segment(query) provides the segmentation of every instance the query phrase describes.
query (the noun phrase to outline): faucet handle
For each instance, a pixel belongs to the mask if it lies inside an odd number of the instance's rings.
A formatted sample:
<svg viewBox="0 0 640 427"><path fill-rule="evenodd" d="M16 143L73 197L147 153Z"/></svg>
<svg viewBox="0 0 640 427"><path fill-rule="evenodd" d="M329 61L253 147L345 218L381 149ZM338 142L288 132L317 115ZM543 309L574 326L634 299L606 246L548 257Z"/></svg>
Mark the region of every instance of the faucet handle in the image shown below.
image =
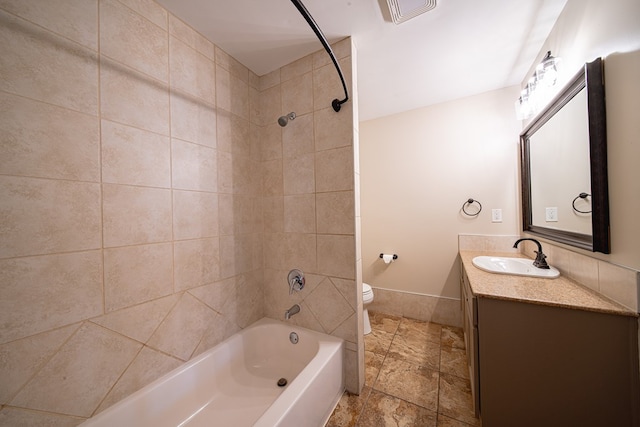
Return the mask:
<svg viewBox="0 0 640 427"><path fill-rule="evenodd" d="M289 272L288 276L289 290L289 295L292 295L294 291L300 291L304 288L305 284L305 280L304 273L300 270L294 269Z"/></svg>

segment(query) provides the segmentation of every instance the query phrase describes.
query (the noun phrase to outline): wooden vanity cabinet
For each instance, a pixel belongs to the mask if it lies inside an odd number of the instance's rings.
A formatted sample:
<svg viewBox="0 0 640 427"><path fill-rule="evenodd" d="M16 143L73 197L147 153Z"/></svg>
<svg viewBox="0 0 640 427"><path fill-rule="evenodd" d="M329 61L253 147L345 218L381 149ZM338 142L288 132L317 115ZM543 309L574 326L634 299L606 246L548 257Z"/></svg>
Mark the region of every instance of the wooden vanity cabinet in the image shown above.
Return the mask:
<svg viewBox="0 0 640 427"><path fill-rule="evenodd" d="M638 359L638 319L634 317L474 295L463 267L462 284L464 329L475 409L479 413L483 427L617 426L640 426L640 411Z"/></svg>

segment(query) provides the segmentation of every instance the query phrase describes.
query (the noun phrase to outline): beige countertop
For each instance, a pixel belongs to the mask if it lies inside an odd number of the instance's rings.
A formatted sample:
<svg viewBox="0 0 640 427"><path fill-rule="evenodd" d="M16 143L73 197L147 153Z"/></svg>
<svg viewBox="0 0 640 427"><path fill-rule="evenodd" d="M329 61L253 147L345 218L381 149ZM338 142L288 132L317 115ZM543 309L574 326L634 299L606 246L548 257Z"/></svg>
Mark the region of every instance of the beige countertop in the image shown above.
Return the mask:
<svg viewBox="0 0 640 427"><path fill-rule="evenodd" d="M469 280L472 292L477 296L498 299L510 300L545 305L624 315L638 317L637 313L593 291L562 275L555 279L548 279L490 273L479 269L472 264L472 259L477 256L487 256L526 257L522 255L513 253L497 253L461 251L460 256Z"/></svg>

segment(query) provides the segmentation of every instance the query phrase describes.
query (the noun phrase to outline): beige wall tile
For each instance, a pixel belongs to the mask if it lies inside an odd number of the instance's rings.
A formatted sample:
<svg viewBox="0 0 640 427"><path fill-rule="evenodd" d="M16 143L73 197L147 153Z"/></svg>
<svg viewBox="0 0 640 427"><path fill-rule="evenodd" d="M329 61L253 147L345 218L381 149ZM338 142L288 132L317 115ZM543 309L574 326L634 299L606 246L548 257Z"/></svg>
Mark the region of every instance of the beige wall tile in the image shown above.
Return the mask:
<svg viewBox="0 0 640 427"><path fill-rule="evenodd" d="M101 117L117 122L144 129L164 135L169 135L169 90L166 84L124 66L107 58L103 57L101 61L100 83L101 97Z"/></svg>
<svg viewBox="0 0 640 427"><path fill-rule="evenodd" d="M296 233L316 233L316 202L314 194L306 194L304 195L284 196L284 231Z"/></svg>
<svg viewBox="0 0 640 427"><path fill-rule="evenodd" d="M304 154L298 156L284 159L283 173L284 195L309 194L316 192L316 177L314 159L314 154Z"/></svg>
<svg viewBox="0 0 640 427"><path fill-rule="evenodd" d="M262 284L262 271L252 271L241 275L239 283L239 291L237 295L223 311L223 315L227 316L228 311L233 310L229 315L239 327L245 328L264 317L264 292Z"/></svg>
<svg viewBox="0 0 640 427"><path fill-rule="evenodd" d="M331 335L341 338L350 343L357 343L357 328L356 313L352 312L354 313L345 320L336 328L332 331Z"/></svg>
<svg viewBox="0 0 640 427"><path fill-rule="evenodd" d="M216 109L212 106L193 96L183 93L171 92L171 133L172 137L206 146L213 148L217 148L216 126L217 118L216 113Z"/></svg>
<svg viewBox="0 0 640 427"><path fill-rule="evenodd" d="M371 311L377 311L393 315L402 316L403 314L403 308L402 293L397 291L378 288L373 288L374 296L374 300L367 308ZM376 285L372 283L368 283L373 287Z"/></svg>
<svg viewBox="0 0 640 427"><path fill-rule="evenodd" d="M255 141L259 148L259 159L265 161L283 158L282 137L282 129L276 122L269 125L263 126L251 125L252 132L251 136Z"/></svg>
<svg viewBox="0 0 640 427"><path fill-rule="evenodd" d="M0 346L0 359L2 363L0 367L0 378L2 378L2 387L0 387L0 405L9 403L11 399L27 382L55 353L70 336L80 327L79 323L71 326L64 327L8 343Z"/></svg>
<svg viewBox="0 0 640 427"><path fill-rule="evenodd" d="M252 270L260 267L261 259L261 254L257 245L260 244L260 235L247 234L249 235L220 236L220 278L226 278Z"/></svg>
<svg viewBox="0 0 640 427"><path fill-rule="evenodd" d="M106 328L142 343L146 343L161 322L180 299L180 294L172 294L172 295L116 311L107 314L90 320L91 321Z"/></svg>
<svg viewBox="0 0 640 427"><path fill-rule="evenodd" d="M0 412L0 425L9 427L10 426L38 427L42 426L59 427L75 427L84 421L84 418L40 412L36 412L29 410L24 410L19 408L5 407Z"/></svg>
<svg viewBox="0 0 640 427"><path fill-rule="evenodd" d="M309 153L313 153L315 150L313 120L314 114L298 115L293 123L282 129L282 157L289 158Z"/></svg>
<svg viewBox="0 0 640 427"><path fill-rule="evenodd" d="M638 305L640 288L640 272L622 267L602 261L598 261L598 277L600 293L637 312L639 309Z"/></svg>
<svg viewBox="0 0 640 427"><path fill-rule="evenodd" d="M336 288L347 301L351 306L355 310L358 306L358 294L355 281L351 280L336 278L330 278L331 281ZM360 291L360 300L362 295Z"/></svg>
<svg viewBox="0 0 640 427"><path fill-rule="evenodd" d="M110 312L168 295L173 292L173 258L172 245L169 243L159 244L123 247L104 250L105 301L105 311Z"/></svg>
<svg viewBox="0 0 640 427"><path fill-rule="evenodd" d="M105 183L125 184L167 188L171 188L171 157L169 137L108 121L102 119L102 176Z"/></svg>
<svg viewBox="0 0 640 427"><path fill-rule="evenodd" d="M351 191L344 192L316 193L317 227L318 233L327 234L355 234L355 229L354 214L355 210L354 205L354 193Z"/></svg>
<svg viewBox="0 0 640 427"><path fill-rule="evenodd" d="M37 24L64 37L68 38L93 50L97 50L98 42L98 15L97 0L52 0L45 2L37 0L4 0L0 3L0 7L29 21Z"/></svg>
<svg viewBox="0 0 640 427"><path fill-rule="evenodd" d="M350 37L347 37L339 41L331 44L332 51L334 52L334 56L339 60L347 57L351 55L351 51L352 47ZM333 63L329 55L323 50L317 50L313 55L313 65L314 69L322 67ZM350 69L351 67L349 64L349 67L342 67ZM341 66L343 61L339 61Z"/></svg>
<svg viewBox="0 0 640 427"><path fill-rule="evenodd" d="M218 120L217 124L218 142L218 150L246 157L251 157L250 129L250 124L246 119L224 110L218 110Z"/></svg>
<svg viewBox="0 0 640 427"><path fill-rule="evenodd" d="M314 63L313 80L313 88L314 110L318 110L332 107L332 101L335 99L343 100L345 95L341 80L334 66L331 62L330 64L317 68ZM348 57L339 61L348 90L351 96L351 72L350 68L351 58ZM344 113L350 112L347 109Z"/></svg>
<svg viewBox="0 0 640 427"><path fill-rule="evenodd" d="M277 119L281 116L282 107L281 98L281 85L276 85L261 92L258 97L258 104L250 110L252 114L251 120L252 122L262 126L277 123Z"/></svg>
<svg viewBox="0 0 640 427"><path fill-rule="evenodd" d="M352 190L354 185L353 168L353 154L352 147L346 147L333 150L323 151L316 154L316 192L322 192Z"/></svg>
<svg viewBox="0 0 640 427"><path fill-rule="evenodd" d="M243 82L249 84L249 72L248 68L247 68L234 58L218 47L216 45L215 52L215 62L230 72L232 76L239 78Z"/></svg>
<svg viewBox="0 0 640 427"><path fill-rule="evenodd" d="M98 68L96 54L90 50L25 21L0 11L0 76L0 90L32 98L96 116L98 109ZM38 66L34 64L47 64L47 66ZM73 79L67 78L73 74Z"/></svg>
<svg viewBox="0 0 640 427"><path fill-rule="evenodd" d="M182 364L182 361L154 350L148 347L144 347L107 395L96 412L98 413L154 381Z"/></svg>
<svg viewBox="0 0 640 427"><path fill-rule="evenodd" d="M262 210L262 201L259 197L243 195L232 195L226 194L220 196L220 234L223 235L252 233L260 233L262 230L262 218L260 213Z"/></svg>
<svg viewBox="0 0 640 427"><path fill-rule="evenodd" d="M281 70L281 74L282 82L288 81L293 78L301 76L307 73L312 71L313 67L313 55L308 55L282 67Z"/></svg>
<svg viewBox="0 0 640 427"><path fill-rule="evenodd" d="M241 276L235 276L195 288L189 290L189 293L212 309L219 313L225 312L225 307L227 307L227 303L235 298L238 291L238 283Z"/></svg>
<svg viewBox="0 0 640 427"><path fill-rule="evenodd" d="M92 249L101 247L101 228L99 184L4 176L0 176L0 199L2 203L0 210L0 239L3 243L0 247L0 258Z"/></svg>
<svg viewBox="0 0 640 427"><path fill-rule="evenodd" d="M148 19L160 27L165 30L168 28L167 19L168 14L166 10L153 0L119 0L119 1Z"/></svg>
<svg viewBox="0 0 640 427"><path fill-rule="evenodd" d="M173 138L171 143L172 151L172 181L174 189L207 191L214 192L218 190L217 157L217 153L215 149L174 139Z"/></svg>
<svg viewBox="0 0 640 427"><path fill-rule="evenodd" d="M218 65L216 68L216 106L244 118L249 120L249 90L246 82L230 73L228 70Z"/></svg>
<svg viewBox="0 0 640 427"><path fill-rule="evenodd" d="M0 92L0 173L14 175L99 182L100 176L100 124L96 117L75 112L71 110Z"/></svg>
<svg viewBox="0 0 640 427"><path fill-rule="evenodd" d="M283 170L283 159L277 159L275 160L267 161L262 163L262 191L264 196L279 196L284 195Z"/></svg>
<svg viewBox="0 0 640 427"><path fill-rule="evenodd" d="M263 198L263 217L264 227L263 229L265 233L276 232L284 232L284 200L282 196L277 196L275 197L267 197Z"/></svg>
<svg viewBox="0 0 640 427"><path fill-rule="evenodd" d="M321 324L326 333L331 333L353 314L354 310L341 294L335 287L328 277L305 299L305 302Z"/></svg>
<svg viewBox="0 0 640 427"><path fill-rule="evenodd" d="M318 270L328 275L348 279L355 279L355 242L353 236L325 235L318 235L318 250Z"/></svg>
<svg viewBox="0 0 640 427"><path fill-rule="evenodd" d="M208 104L215 105L216 99L216 68L214 62L186 44L171 35L169 44L170 48L170 80L172 89L179 93L187 93L196 96Z"/></svg>
<svg viewBox="0 0 640 427"><path fill-rule="evenodd" d="M104 55L164 82L168 82L168 43L167 32L116 0L100 0L100 52Z"/></svg>
<svg viewBox="0 0 640 427"><path fill-rule="evenodd" d="M148 342L149 346L156 349L185 361L189 359L209 326L214 323L216 315L212 310L186 292L178 303L159 327Z"/></svg>
<svg viewBox="0 0 640 427"><path fill-rule="evenodd" d="M332 108L325 108L315 112L314 117L315 147L317 151L325 150L342 147L352 146L353 138L353 115L346 111L335 112Z"/></svg>
<svg viewBox="0 0 640 427"><path fill-rule="evenodd" d="M142 345L91 323L86 323L80 329L28 384L22 390L12 402L12 405L70 415L87 417L91 415L104 397L141 348Z"/></svg>
<svg viewBox="0 0 640 427"><path fill-rule="evenodd" d="M174 242L174 263L175 291L181 291L212 283L219 278L219 263L220 251L218 238L213 238L209 239L191 240Z"/></svg>
<svg viewBox="0 0 640 427"><path fill-rule="evenodd" d="M193 357L197 356L210 349L241 330L234 320L221 315L216 315L215 323L206 331L201 341L195 351Z"/></svg>
<svg viewBox="0 0 640 427"><path fill-rule="evenodd" d="M171 226L172 222L171 215L171 190L163 189L136 187L110 184L103 184L103 215L104 227L103 231L104 247L110 247L169 241L172 236Z"/></svg>
<svg viewBox="0 0 640 427"><path fill-rule="evenodd" d="M278 69L260 77L260 87L258 88L260 91L264 91L275 86L279 85L281 81L281 69Z"/></svg>
<svg viewBox="0 0 640 427"><path fill-rule="evenodd" d="M313 78L313 74L309 72L300 76L294 77L284 83L281 88L282 94L282 113L287 115L290 111L294 111L297 115L302 115L313 112L314 108Z"/></svg>
<svg viewBox="0 0 640 427"><path fill-rule="evenodd" d="M174 239L178 240L218 236L218 205L219 207L218 195L214 193L174 190L173 193L173 227Z"/></svg>
<svg viewBox="0 0 640 427"><path fill-rule="evenodd" d="M3 327L0 331L0 344L73 323L102 313L102 263L100 251L85 252L13 259L0 261L0 281L3 285L3 295L0 301L0 321Z"/></svg>
<svg viewBox="0 0 640 427"><path fill-rule="evenodd" d="M284 240L279 243L283 245L284 251L281 267L285 269L297 268L307 272L313 272L320 271L325 272L319 268L317 257L318 252L317 245L320 236L313 234L291 233L284 233Z"/></svg>

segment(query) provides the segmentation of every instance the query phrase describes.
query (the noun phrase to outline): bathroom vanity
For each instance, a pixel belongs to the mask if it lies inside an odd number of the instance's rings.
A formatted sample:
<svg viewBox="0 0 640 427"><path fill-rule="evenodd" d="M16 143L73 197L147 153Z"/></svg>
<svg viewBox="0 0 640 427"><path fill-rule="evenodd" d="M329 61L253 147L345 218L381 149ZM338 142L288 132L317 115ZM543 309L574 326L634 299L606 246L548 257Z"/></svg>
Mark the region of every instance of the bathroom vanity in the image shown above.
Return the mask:
<svg viewBox="0 0 640 427"><path fill-rule="evenodd" d="M474 256L492 254L461 251L461 300L465 341L475 410L484 427L519 426L640 426L640 383L638 348L638 314L564 277L547 279L487 273L472 265Z"/></svg>

